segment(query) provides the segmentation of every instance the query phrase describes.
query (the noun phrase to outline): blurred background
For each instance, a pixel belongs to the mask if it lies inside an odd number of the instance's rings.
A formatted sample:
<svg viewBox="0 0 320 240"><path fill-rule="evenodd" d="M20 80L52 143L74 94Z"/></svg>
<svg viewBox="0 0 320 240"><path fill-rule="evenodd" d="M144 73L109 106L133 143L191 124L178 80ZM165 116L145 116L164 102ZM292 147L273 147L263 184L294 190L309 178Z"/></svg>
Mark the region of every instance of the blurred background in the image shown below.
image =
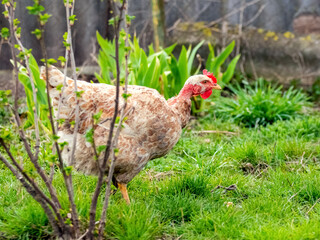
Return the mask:
<svg viewBox="0 0 320 240"><path fill-rule="evenodd" d="M129 0L129 14L135 16L130 29L131 34L135 34L140 40L140 45L147 50L149 44L153 43L156 50L161 46L168 46L173 43L178 43L177 49L183 45L195 45L205 39L205 43L199 50L198 60L208 56L208 49L206 43L214 44L217 53L233 40L237 41L233 55L242 54L237 69L243 74L274 80L285 85L294 85L312 89L320 85L318 78L320 74L319 62L320 58L320 0L314 0L169 0ZM102 1L90 0L77 0L75 12L77 19L73 32L75 55L78 67L85 66L82 70L84 74L91 75L98 69L95 57L98 52L98 45L96 39L96 30L104 37L112 39L112 28L107 24L110 17L110 2L106 0ZM64 55L63 36L66 30L64 5L59 1L42 1L47 13L53 14L46 26L46 39L49 57L54 58ZM33 48L32 52L36 59L42 58L38 40L31 33L37 26L36 17L28 14L26 7L33 4L32 0L18 1L16 16L21 22L22 32L22 41L26 48ZM0 55L0 89L12 89L11 77L10 50L1 38ZM7 26L7 20L0 14L0 28ZM4 11L2 4L0 10Z"/></svg>

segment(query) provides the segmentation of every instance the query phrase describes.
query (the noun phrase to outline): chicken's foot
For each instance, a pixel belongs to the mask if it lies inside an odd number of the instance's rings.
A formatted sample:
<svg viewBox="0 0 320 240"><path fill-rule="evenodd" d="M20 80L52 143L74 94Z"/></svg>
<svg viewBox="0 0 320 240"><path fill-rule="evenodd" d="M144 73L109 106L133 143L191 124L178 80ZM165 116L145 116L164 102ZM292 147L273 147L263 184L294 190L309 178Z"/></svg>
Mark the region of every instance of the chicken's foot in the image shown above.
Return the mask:
<svg viewBox="0 0 320 240"><path fill-rule="evenodd" d="M118 187L120 190L123 197L127 203L129 205L130 205L130 201L127 190L127 184L118 183Z"/></svg>

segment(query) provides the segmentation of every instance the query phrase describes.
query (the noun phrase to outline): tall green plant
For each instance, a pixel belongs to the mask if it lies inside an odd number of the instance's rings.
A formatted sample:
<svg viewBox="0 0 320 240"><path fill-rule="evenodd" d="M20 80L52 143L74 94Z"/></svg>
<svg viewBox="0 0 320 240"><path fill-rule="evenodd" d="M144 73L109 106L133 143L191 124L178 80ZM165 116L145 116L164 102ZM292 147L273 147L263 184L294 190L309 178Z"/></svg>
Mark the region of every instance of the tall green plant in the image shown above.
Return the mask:
<svg viewBox="0 0 320 240"><path fill-rule="evenodd" d="M134 85L140 85L156 89L167 99L177 95L182 88L186 80L191 76L199 73L201 67L200 63L197 68L193 68L193 66L197 52L204 42L203 40L193 48L191 45L187 48L183 45L177 58L173 53L176 44L170 46L157 52L156 53L152 45L149 46L149 55L140 47L138 39L135 37L129 42L131 52L129 62L129 84ZM241 55L239 55L232 59L229 65L224 73L221 72L222 66L230 55L236 43L232 42L222 51L220 55L215 55L213 46L208 43L209 55L206 64L207 70L214 73L218 80L220 85L223 87L230 81L234 73L236 65ZM101 68L100 74L95 74L100 83L111 83L112 79L115 75L114 70L115 61L113 55L115 47L113 42L103 38L97 31L97 38L101 49L99 53L98 62ZM203 112L204 102L203 98L194 98L193 112ZM121 53L120 61L123 66L126 61ZM122 54L124 48L122 40L120 40L120 46ZM119 76L124 78L124 73Z"/></svg>
<svg viewBox="0 0 320 240"><path fill-rule="evenodd" d="M237 63L240 58L240 55L238 55L232 59L225 72L223 73L221 72L221 68L234 49L235 45L235 41L232 41L220 54L216 56L215 53L213 46L209 43L208 45L209 53L206 63L206 69L214 74L218 80L220 86L224 89L225 85L229 83L234 73L235 69Z"/></svg>
<svg viewBox="0 0 320 240"><path fill-rule="evenodd" d="M29 59L30 68L33 78L31 79L27 72L26 68L20 65L19 72L18 78L19 76L19 81L23 84L27 100L28 111L27 114L28 118L24 125L24 129L30 127L34 125L34 118L33 109L36 108L38 116L40 117L40 125L42 126L43 130L47 131L51 128L49 119L48 114L49 114L45 83L40 77L40 71L37 62L31 53ZM36 107L33 99L33 93L31 84L30 80L34 82L35 86L38 104Z"/></svg>
<svg viewBox="0 0 320 240"><path fill-rule="evenodd" d="M247 84L242 89L239 85L235 87L229 86L235 95L235 98L221 98L217 101L215 112L216 116L225 119L231 119L236 122L244 124L247 127L255 127L260 125L265 126L273 123L279 120L287 120L298 116L302 114L302 107L310 105L308 98L305 94L298 90L293 89L292 87L283 93L282 92L282 87L273 86L263 79L258 79L253 87Z"/></svg>

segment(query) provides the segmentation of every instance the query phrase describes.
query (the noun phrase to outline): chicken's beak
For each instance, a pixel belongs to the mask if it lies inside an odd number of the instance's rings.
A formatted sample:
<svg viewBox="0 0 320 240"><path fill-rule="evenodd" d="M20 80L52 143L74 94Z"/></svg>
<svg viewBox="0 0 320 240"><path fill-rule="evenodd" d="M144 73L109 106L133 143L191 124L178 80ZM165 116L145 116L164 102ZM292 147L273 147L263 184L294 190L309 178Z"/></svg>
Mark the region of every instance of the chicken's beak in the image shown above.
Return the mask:
<svg viewBox="0 0 320 240"><path fill-rule="evenodd" d="M213 89L218 90L222 90L222 89L218 84L214 84Z"/></svg>

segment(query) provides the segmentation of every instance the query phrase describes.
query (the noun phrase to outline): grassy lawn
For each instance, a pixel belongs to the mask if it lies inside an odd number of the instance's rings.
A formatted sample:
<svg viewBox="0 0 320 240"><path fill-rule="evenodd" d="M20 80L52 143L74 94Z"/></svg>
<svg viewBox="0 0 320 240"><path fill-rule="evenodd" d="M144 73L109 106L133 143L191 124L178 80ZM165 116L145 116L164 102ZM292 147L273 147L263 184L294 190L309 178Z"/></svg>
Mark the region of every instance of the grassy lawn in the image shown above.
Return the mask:
<svg viewBox="0 0 320 240"><path fill-rule="evenodd" d="M320 239L320 227L320 115L312 114L286 121L278 121L273 124L258 128L245 128L231 122L208 116L191 122L174 148L166 157L154 160L128 185L129 195L133 204L127 206L121 196L120 192L116 192L111 198L106 229L109 239L286 239ZM47 239L51 232L46 217L41 208L24 190L10 172L0 163L0 238L25 239ZM78 173L74 173L75 193L77 204L83 227L87 226L91 196L94 190L96 178ZM54 182L61 197L67 204L67 197L61 176L56 173ZM204 130L212 130L232 132L237 134L219 133L203 133ZM100 200L99 212L102 206Z"/></svg>

